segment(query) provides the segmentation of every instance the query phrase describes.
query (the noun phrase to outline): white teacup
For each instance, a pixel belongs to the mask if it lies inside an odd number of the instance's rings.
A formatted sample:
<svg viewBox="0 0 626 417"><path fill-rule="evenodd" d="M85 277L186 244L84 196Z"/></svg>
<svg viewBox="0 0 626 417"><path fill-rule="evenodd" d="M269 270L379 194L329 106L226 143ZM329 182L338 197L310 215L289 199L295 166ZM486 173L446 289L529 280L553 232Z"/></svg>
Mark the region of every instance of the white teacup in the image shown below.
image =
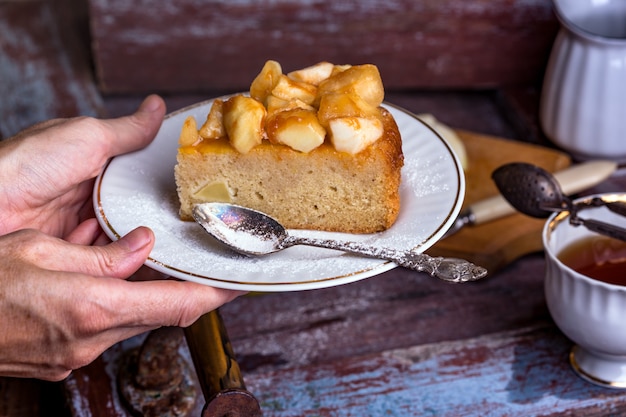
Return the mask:
<svg viewBox="0 0 626 417"><path fill-rule="evenodd" d="M563 249L582 239L598 235L582 226L574 226L569 223L569 214L564 212L550 216L543 230L543 241L546 257L545 295L549 310L556 324L565 335L575 343L570 354L570 362L575 371L584 378L599 385L615 388L626 388L626 286L610 284L585 276L564 264L557 256L562 253ZM626 228L626 218L611 212L604 207L583 209L578 217L599 220ZM626 201L626 194L605 194L595 196L607 201ZM590 201L593 195L576 201Z"/></svg>

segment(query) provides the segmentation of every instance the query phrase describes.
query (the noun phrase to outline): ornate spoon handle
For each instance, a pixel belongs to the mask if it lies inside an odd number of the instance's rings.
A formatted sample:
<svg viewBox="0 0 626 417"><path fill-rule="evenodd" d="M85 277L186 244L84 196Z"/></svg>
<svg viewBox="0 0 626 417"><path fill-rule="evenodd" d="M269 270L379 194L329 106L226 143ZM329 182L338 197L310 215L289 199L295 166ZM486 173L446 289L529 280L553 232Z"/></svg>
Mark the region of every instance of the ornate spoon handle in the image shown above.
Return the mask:
<svg viewBox="0 0 626 417"><path fill-rule="evenodd" d="M487 275L486 269L465 260L454 258L432 257L422 253L370 246L355 242L346 242L322 239L288 236L282 243L282 248L298 245L305 245L339 250L379 259L389 260L403 267L420 272L425 272L434 277L449 282L458 283L479 280Z"/></svg>

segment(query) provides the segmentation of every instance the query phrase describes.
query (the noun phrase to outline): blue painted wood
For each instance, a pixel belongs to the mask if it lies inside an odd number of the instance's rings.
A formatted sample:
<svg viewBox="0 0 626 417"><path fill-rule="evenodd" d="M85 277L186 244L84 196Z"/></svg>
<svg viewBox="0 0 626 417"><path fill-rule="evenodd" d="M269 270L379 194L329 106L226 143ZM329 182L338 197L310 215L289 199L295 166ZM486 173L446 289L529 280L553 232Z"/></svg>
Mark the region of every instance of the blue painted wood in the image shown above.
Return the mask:
<svg viewBox="0 0 626 417"><path fill-rule="evenodd" d="M595 386L579 378L571 369L568 362L568 354L571 344L557 329L548 325L541 328L533 328L484 336L473 339L428 344L330 363L273 371L246 374L246 384L261 402L266 417L325 416L349 417L358 416L481 416L486 417L555 415L576 412L571 415L592 415L600 409L603 414L624 412L624 392Z"/></svg>

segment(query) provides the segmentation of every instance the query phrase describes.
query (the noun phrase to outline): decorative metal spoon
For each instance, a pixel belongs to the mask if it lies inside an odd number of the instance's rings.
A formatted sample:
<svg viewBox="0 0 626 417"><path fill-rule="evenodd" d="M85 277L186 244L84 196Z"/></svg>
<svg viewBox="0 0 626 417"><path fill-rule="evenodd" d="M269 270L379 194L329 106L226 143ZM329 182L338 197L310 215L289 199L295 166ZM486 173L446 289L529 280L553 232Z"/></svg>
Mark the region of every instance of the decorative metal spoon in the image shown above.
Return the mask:
<svg viewBox="0 0 626 417"><path fill-rule="evenodd" d="M618 239L626 241L626 230L622 228L603 222L591 219L585 219L578 217L578 213L582 208L603 206L620 215L626 215L626 204L619 202L608 202L596 197L587 203L574 204L572 200L563 193L559 184L552 174L542 168L532 164L520 163L509 163L500 167L492 173L492 177L503 197L518 211L529 216L539 218L546 218L553 212L569 211L570 223L575 226L582 225L592 231Z"/></svg>
<svg viewBox="0 0 626 417"><path fill-rule="evenodd" d="M231 204L221 203L203 203L193 207L193 217L211 236L237 252L247 255L258 256L273 253L295 245L306 245L334 249L380 259L388 260L406 268L427 273L441 280L457 283L477 280L487 275L487 270L464 260L454 258L432 257L418 252L368 246L357 242L348 242L300 237L289 235L285 228L273 218L258 211Z"/></svg>

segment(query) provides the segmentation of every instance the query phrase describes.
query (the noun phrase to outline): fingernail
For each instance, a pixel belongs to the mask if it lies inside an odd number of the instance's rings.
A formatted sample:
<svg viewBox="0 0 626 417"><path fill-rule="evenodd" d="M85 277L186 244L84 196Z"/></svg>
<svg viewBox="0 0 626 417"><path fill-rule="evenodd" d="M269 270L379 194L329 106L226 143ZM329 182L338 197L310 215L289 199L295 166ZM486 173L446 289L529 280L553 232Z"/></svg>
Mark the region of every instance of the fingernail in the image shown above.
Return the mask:
<svg viewBox="0 0 626 417"><path fill-rule="evenodd" d="M118 242L122 245L126 247L129 251L133 252L141 250L152 242L152 233L149 229L141 227L132 231L126 235L121 238Z"/></svg>
<svg viewBox="0 0 626 417"><path fill-rule="evenodd" d="M161 104L161 100L155 95L151 95L147 97L146 97L142 103L140 107L141 112L142 111L153 112L159 109L159 108Z"/></svg>

